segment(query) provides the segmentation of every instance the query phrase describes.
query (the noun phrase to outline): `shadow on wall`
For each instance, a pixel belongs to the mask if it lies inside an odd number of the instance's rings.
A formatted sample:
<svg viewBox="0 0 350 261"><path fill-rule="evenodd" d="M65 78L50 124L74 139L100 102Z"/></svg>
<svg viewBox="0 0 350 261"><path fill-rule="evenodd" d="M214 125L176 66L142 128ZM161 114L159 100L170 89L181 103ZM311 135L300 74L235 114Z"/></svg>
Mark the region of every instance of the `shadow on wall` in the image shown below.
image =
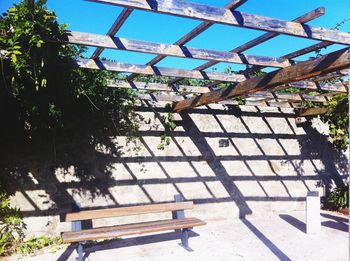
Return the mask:
<svg viewBox="0 0 350 261"><path fill-rule="evenodd" d="M332 183L340 184L347 174L347 162L344 156L340 155L341 165L334 158L336 154L331 148L326 136L321 134L310 125L298 129L295 125L294 114L277 110L265 112L253 107L233 110L216 105L201 109L195 109L176 116L178 127L171 134L171 144L163 150L156 149L164 129L159 119L166 111L161 108L155 109L144 106L138 109L144 120L139 131L139 139L128 144L126 137L111 138L111 130L95 132L82 126L79 130L51 140L34 141L30 144L9 141L1 147L0 171L4 187L15 195L14 201L21 209L25 216L41 216L57 214L69 211L72 202L79 202L84 209L96 209L111 206L119 206L172 201L174 194L181 194L186 200L192 200L200 206L213 203L234 209L235 215L242 217L253 212L263 205L265 212L274 209L274 204L280 204L277 209L283 210L282 202L289 211L295 205L287 205L303 201L307 191L329 189ZM98 129L99 124L91 125Z"/></svg>

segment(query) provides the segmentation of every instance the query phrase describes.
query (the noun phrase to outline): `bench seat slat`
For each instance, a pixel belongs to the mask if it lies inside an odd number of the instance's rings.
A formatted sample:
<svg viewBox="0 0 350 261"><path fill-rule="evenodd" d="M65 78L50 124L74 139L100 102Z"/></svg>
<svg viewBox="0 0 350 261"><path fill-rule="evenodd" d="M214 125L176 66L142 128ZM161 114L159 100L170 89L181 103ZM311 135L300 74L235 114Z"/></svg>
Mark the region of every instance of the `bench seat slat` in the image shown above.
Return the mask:
<svg viewBox="0 0 350 261"><path fill-rule="evenodd" d="M84 220L104 218L112 217L127 216L143 214L165 212L181 210L189 209L193 209L194 205L193 206L193 201L183 201L185 202L167 203L159 204L155 204L136 206L116 208L112 208L96 210L89 210L76 212L66 213L64 217L64 221L71 221Z"/></svg>
<svg viewBox="0 0 350 261"><path fill-rule="evenodd" d="M206 224L205 222L199 219L195 218L185 218L183 219L175 219L163 220L147 222L130 224L113 226L90 229L74 232L65 232L61 234L62 238L65 243L69 243L85 241L92 240L114 238L122 236L132 235L136 235L148 233L157 232L168 230L173 230L183 228L191 228L197 226L201 226Z"/></svg>

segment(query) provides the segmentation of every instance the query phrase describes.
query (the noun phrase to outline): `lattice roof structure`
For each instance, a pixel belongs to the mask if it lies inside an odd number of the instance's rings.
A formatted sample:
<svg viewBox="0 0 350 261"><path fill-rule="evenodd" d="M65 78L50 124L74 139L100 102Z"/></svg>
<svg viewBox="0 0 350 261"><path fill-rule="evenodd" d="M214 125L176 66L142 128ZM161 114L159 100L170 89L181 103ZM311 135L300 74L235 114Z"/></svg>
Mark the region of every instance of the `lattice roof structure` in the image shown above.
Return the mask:
<svg viewBox="0 0 350 261"><path fill-rule="evenodd" d="M89 59L81 58L77 60L77 66L89 69L107 70L117 72L130 73L124 80L112 81L107 84L111 87L136 89L140 100L173 101L173 111L178 112L191 108L212 103L219 103L235 105L241 103L234 97L239 97L246 105L302 108L306 101L317 102L322 107L313 114L325 113L323 106L332 95L347 92L348 84L343 81L334 80L348 75L345 69L350 67L350 52L348 48L350 44L350 33L307 25L308 22L325 14L324 8L320 7L293 20L289 21L241 12L236 10L248 0L233 0L221 8L180 0L87 0L97 3L119 6L124 8L105 36L83 32L67 31L65 38L60 40L66 43L97 47ZM116 35L125 22L135 9L139 10L183 17L190 19L197 19L202 21L197 27L172 44L168 44L122 38ZM266 33L248 42L229 51L221 51L190 47L186 44L216 23L265 31ZM243 52L280 35L286 35L316 40L321 42L279 57L248 55ZM99 55L106 49L122 50L157 55L145 65L125 63L102 59ZM158 62L169 56L190 59L206 60L207 62L191 70L156 66ZM334 44L340 44L346 47L334 52L305 61L296 61L295 58ZM247 65L247 69L236 73L225 73L205 70L220 62ZM161 76L166 79L161 82L142 82L135 80L140 75L148 75ZM180 82L185 78L203 80L204 86L185 85ZM267 67L276 69L271 72L260 75L255 74ZM281 91L292 87L298 90L292 93L285 93ZM225 83L224 88L219 88L221 83Z"/></svg>

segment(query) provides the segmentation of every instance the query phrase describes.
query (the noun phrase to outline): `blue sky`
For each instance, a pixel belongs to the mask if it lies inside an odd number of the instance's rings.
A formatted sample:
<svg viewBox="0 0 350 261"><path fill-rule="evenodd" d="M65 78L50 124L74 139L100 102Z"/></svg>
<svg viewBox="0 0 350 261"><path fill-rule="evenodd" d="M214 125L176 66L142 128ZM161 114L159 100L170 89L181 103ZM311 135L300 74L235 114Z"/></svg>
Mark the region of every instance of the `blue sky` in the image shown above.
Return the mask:
<svg viewBox="0 0 350 261"><path fill-rule="evenodd" d="M350 0L252 0L248 1L237 10L249 13L289 20L293 19L320 6L325 7L326 11L325 15L307 24L311 25L332 28L340 21L346 18L350 18ZM178 17L147 12L135 10L117 34L117 36L134 39L163 43L173 43L195 27L200 21ZM48 7L55 11L60 22L69 24L69 30L105 34L123 8L113 6L88 2L81 0L48 0ZM260 31L216 24L187 44L187 46L193 47L228 51L264 33ZM247 51L247 54L261 55L277 57L318 42L311 40L287 36L279 36ZM105 50L101 56L124 62L142 64L146 63L154 57L154 55L112 50ZM157 65L160 66L191 69L201 64L205 61L167 57ZM191 0L195 2L221 7L225 5L230 0ZM13 3L20 2L15 0L0 0L0 12L4 13ZM245 66L221 63L215 66L219 72L229 65L234 69L243 69ZM342 48L342 45L334 45L323 52L327 53ZM350 21L340 29L344 31L350 32ZM298 58L305 61L311 54ZM90 48L86 56L92 53L94 48Z"/></svg>

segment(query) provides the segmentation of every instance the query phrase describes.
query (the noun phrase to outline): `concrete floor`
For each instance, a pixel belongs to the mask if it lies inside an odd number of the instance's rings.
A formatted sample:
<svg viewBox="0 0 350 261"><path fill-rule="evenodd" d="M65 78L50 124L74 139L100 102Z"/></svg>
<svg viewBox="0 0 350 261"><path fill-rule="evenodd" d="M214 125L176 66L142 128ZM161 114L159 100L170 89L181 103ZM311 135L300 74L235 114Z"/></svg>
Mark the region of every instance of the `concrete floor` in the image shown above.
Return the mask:
<svg viewBox="0 0 350 261"><path fill-rule="evenodd" d="M235 219L209 220L207 226L195 228L190 239L190 245L194 251L189 252L179 246L179 235L174 232L135 238L127 238L123 240L111 242L107 244L93 246L86 249L88 255L86 260L143 260L147 261L196 260L200 261L207 260L219 261L224 260L295 260L310 261L315 260L320 261L325 260L337 261L348 260L348 223L346 217L332 212L322 212L322 232L317 235L306 235L305 230L305 217L304 212L293 212L284 214L273 214L262 217L250 217L243 220ZM21 260L75 260L76 252L72 247L65 247L55 253L48 253L32 257L26 257Z"/></svg>

